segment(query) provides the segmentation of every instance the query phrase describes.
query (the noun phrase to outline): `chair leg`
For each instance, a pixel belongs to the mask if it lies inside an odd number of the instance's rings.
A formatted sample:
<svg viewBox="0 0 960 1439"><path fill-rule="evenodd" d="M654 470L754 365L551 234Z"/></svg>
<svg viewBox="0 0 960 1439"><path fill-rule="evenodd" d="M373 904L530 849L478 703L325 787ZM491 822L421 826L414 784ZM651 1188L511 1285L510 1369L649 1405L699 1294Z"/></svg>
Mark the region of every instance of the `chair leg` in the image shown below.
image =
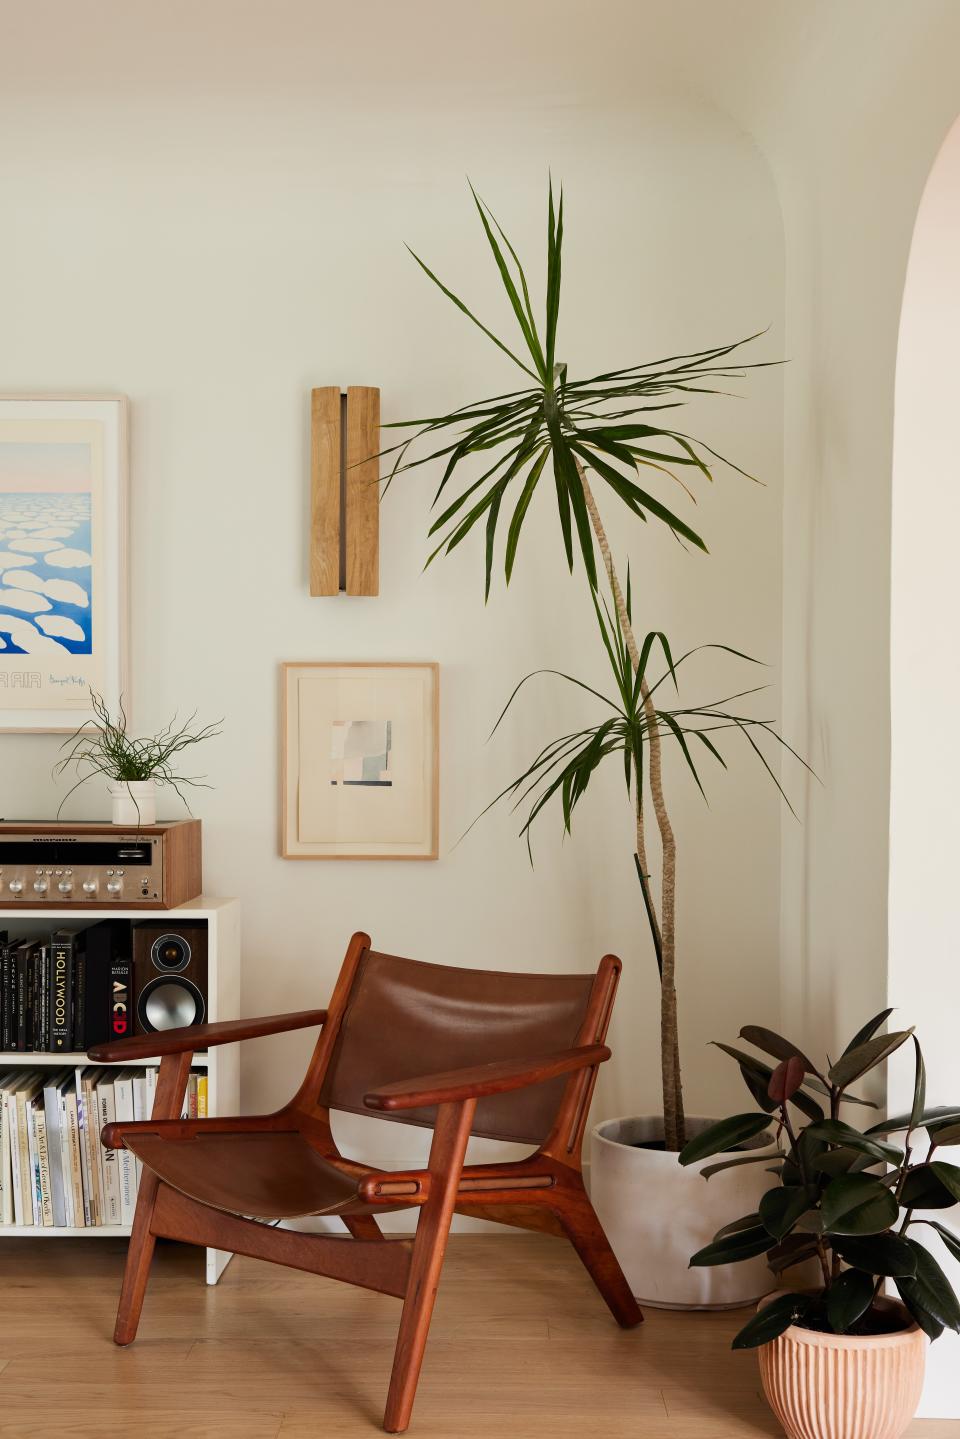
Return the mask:
<svg viewBox="0 0 960 1439"><path fill-rule="evenodd" d="M633 1327L643 1321L644 1316L630 1288L585 1190L581 1188L578 1193L555 1211L576 1251L618 1324L625 1328Z"/></svg>
<svg viewBox="0 0 960 1439"><path fill-rule="evenodd" d="M114 1333L114 1344L125 1346L133 1342L136 1336L156 1240L151 1227L159 1183L156 1175L144 1165L142 1172L124 1274ZM179 1114L189 1076L192 1054L162 1057L159 1071L152 1115L154 1119L176 1118Z"/></svg>
<svg viewBox="0 0 960 1439"><path fill-rule="evenodd" d="M383 1424L387 1433L402 1433L409 1425L466 1149L476 1101L469 1100L460 1104L439 1105L428 1166L431 1178L430 1196L420 1210Z"/></svg>
<svg viewBox="0 0 960 1439"><path fill-rule="evenodd" d="M142 1176L128 1249L113 1339L116 1345L125 1346L133 1342L136 1336L156 1241L150 1229L159 1181L154 1173L144 1168Z"/></svg>

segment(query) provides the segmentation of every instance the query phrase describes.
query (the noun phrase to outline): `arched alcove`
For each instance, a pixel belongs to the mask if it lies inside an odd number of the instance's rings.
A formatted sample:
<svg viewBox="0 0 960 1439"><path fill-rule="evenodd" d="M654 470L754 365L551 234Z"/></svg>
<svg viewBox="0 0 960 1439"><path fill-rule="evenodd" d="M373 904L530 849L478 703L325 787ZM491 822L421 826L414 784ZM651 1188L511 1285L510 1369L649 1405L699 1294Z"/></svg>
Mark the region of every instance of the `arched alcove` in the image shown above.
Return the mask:
<svg viewBox="0 0 960 1439"><path fill-rule="evenodd" d="M956 733L960 708L960 454L957 443L960 392L960 120L950 130L931 171L918 212L905 285L897 360L892 513L891 632L891 772L888 1003L896 1007L896 1025L916 1024L927 1061L927 1104L960 1102L960 845L958 841L960 754ZM922 1414L960 1417L960 1389L955 1385L960 1339L948 1332L930 1351ZM912 1046L891 1065L889 1104L897 1111L909 1106L913 1080ZM960 1270L937 1237L930 1246L956 1286ZM946 1211L937 1221L950 1223L955 1211Z"/></svg>

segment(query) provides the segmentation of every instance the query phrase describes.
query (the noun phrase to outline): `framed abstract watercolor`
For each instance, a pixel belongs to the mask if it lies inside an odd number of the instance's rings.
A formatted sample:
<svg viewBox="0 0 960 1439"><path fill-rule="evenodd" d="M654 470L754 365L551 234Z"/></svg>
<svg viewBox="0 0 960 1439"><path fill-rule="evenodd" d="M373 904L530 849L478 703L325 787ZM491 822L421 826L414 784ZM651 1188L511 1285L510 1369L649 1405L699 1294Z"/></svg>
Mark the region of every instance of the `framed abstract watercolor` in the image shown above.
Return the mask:
<svg viewBox="0 0 960 1439"><path fill-rule="evenodd" d="M281 668L282 739L281 812L281 854L288 859L434 859L438 858L439 746L439 666L435 663L317 663L285 663Z"/></svg>
<svg viewBox="0 0 960 1439"><path fill-rule="evenodd" d="M93 717L88 694L92 687L114 711L125 688L127 609L126 570L127 402L122 398L0 397L0 731L72 731Z"/></svg>

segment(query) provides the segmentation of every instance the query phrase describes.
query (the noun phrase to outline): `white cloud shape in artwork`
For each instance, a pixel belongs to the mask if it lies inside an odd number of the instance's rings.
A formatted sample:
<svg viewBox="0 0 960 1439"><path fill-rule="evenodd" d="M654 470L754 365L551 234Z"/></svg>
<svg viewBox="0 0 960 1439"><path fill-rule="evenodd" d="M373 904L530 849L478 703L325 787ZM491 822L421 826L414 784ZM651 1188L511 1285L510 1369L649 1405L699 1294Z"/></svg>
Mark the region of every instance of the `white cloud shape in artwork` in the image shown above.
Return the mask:
<svg viewBox="0 0 960 1439"><path fill-rule="evenodd" d="M71 640L81 641L85 639L84 631L75 621L67 617L55 615L38 617L36 624L45 634Z"/></svg>
<svg viewBox="0 0 960 1439"><path fill-rule="evenodd" d="M91 555L83 550L59 547L45 556L46 563L55 567L68 568L77 568L89 566L91 562Z"/></svg>
<svg viewBox="0 0 960 1439"><path fill-rule="evenodd" d="M89 607L89 595L83 586L71 580L57 578L45 580L29 570L11 570L4 571L3 579L5 584L44 595L51 599L83 608Z"/></svg>
<svg viewBox="0 0 960 1439"><path fill-rule="evenodd" d="M35 593L9 587L5 585L0 587L0 606L29 613L46 611L52 608L50 602L43 596Z"/></svg>
<svg viewBox="0 0 960 1439"><path fill-rule="evenodd" d="M62 548L59 541L50 539L24 538L18 538L10 541L10 549L15 551L32 552L43 554Z"/></svg>
<svg viewBox="0 0 960 1439"><path fill-rule="evenodd" d="M41 634L33 623L18 616L8 615L0 611L0 636L5 635L9 637L13 645L27 653L53 652L62 656L65 650L57 641Z"/></svg>
<svg viewBox="0 0 960 1439"><path fill-rule="evenodd" d="M46 538L61 539L68 538L74 533L76 526L70 525L69 526L63 525L59 526L51 525L52 526L34 527L34 533L36 538Z"/></svg>
<svg viewBox="0 0 960 1439"><path fill-rule="evenodd" d="M0 550L0 571L10 568L14 568L29 565L33 565L37 563L35 557L19 554L15 554L9 551Z"/></svg>

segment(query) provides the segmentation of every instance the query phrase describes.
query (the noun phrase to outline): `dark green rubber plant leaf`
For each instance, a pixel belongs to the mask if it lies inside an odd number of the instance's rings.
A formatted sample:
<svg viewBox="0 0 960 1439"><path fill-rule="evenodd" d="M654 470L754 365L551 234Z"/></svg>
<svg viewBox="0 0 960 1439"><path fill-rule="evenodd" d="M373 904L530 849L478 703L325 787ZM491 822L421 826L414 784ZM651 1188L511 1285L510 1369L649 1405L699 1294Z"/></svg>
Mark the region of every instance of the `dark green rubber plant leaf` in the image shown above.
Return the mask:
<svg viewBox="0 0 960 1439"><path fill-rule="evenodd" d="M759 1213L762 1224L775 1239L781 1240L792 1230L796 1222L809 1206L809 1201L806 1190L802 1187L779 1187L767 1191L760 1200Z"/></svg>
<svg viewBox="0 0 960 1439"><path fill-rule="evenodd" d="M821 1211L826 1232L839 1235L865 1235L878 1234L890 1228L898 1217L899 1207L892 1193L875 1178L865 1174L844 1174L832 1179L822 1196Z"/></svg>
<svg viewBox="0 0 960 1439"><path fill-rule="evenodd" d="M827 1317L835 1333L845 1333L865 1313L872 1303L875 1287L873 1278L865 1272L854 1269L847 1269L833 1282L827 1296Z"/></svg>
<svg viewBox="0 0 960 1439"><path fill-rule="evenodd" d="M844 1088L882 1062L910 1037L913 1031L911 1029L890 1034L876 1036L842 1056L829 1070L829 1077L832 1083Z"/></svg>
<svg viewBox="0 0 960 1439"><path fill-rule="evenodd" d="M763 1306L738 1333L732 1342L732 1349L755 1348L775 1340L792 1325L802 1319L812 1306L813 1300L811 1296L791 1293L780 1297Z"/></svg>
<svg viewBox="0 0 960 1439"><path fill-rule="evenodd" d="M955 1170L955 1166L933 1163L912 1168L906 1176L901 1189L900 1202L904 1207L923 1209L951 1209L957 1202L957 1196L938 1171L943 1169ZM955 1172L960 1177L960 1171Z"/></svg>
<svg viewBox="0 0 960 1439"><path fill-rule="evenodd" d="M864 1135L859 1131L842 1121L834 1119L826 1119L809 1126L806 1132L813 1138L823 1139L832 1144L841 1145L848 1149L852 1149L875 1160L895 1164L902 1162L904 1155L902 1148Z"/></svg>
<svg viewBox="0 0 960 1439"><path fill-rule="evenodd" d="M932 1254L919 1242L908 1237L906 1241L913 1249L917 1265L915 1277L897 1280L897 1288L913 1313L910 1301L931 1316L940 1324L953 1330L960 1330L960 1304L946 1275Z"/></svg>
<svg viewBox="0 0 960 1439"><path fill-rule="evenodd" d="M680 1165L689 1165L714 1154L733 1150L739 1143L755 1137L771 1126L769 1114L752 1112L735 1115L713 1124L689 1141L679 1154Z"/></svg>
<svg viewBox="0 0 960 1439"><path fill-rule="evenodd" d="M917 1264L913 1249L907 1240L895 1234L883 1233L868 1237L836 1236L830 1241L834 1250L844 1262L869 1274L895 1278L916 1276Z"/></svg>
<svg viewBox="0 0 960 1439"><path fill-rule="evenodd" d="M704 1267L743 1261L764 1254L774 1246L774 1240L763 1226L756 1227L736 1232L706 1246L693 1255L689 1262L690 1267Z"/></svg>

